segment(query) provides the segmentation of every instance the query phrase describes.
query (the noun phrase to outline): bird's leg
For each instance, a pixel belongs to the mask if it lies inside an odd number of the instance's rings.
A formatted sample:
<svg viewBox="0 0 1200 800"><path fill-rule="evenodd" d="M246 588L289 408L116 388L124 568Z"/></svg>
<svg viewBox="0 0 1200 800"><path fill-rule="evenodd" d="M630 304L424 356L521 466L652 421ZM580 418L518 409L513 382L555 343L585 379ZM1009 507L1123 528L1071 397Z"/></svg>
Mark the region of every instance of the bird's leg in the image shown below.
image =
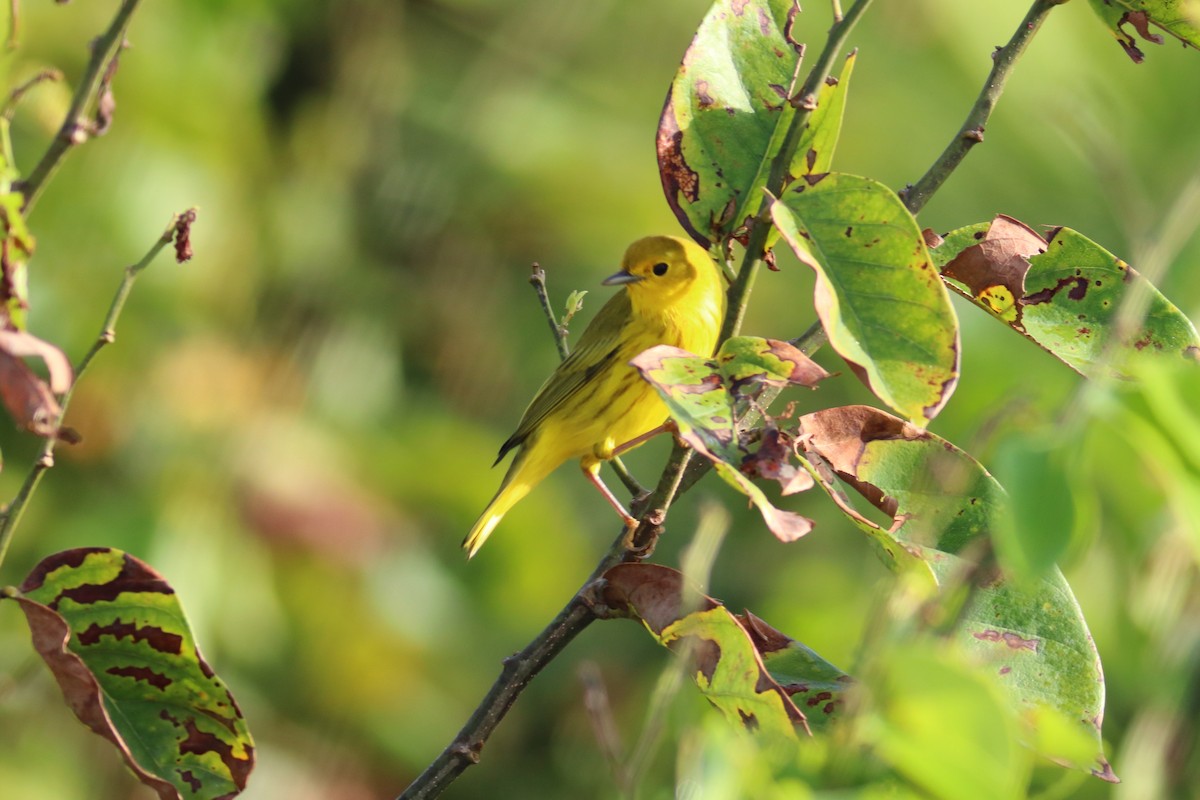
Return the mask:
<svg viewBox="0 0 1200 800"><path fill-rule="evenodd" d="M621 517L627 527L634 527L638 526L638 520L630 515L619 500L604 483L598 473L598 463L590 468L586 465L581 468L588 479L602 494Z"/></svg>
<svg viewBox="0 0 1200 800"><path fill-rule="evenodd" d="M612 452L612 457L618 456L642 444L660 434L665 432L669 432L673 434L678 432L678 428L673 420L668 419L667 421L651 430L615 447Z"/></svg>

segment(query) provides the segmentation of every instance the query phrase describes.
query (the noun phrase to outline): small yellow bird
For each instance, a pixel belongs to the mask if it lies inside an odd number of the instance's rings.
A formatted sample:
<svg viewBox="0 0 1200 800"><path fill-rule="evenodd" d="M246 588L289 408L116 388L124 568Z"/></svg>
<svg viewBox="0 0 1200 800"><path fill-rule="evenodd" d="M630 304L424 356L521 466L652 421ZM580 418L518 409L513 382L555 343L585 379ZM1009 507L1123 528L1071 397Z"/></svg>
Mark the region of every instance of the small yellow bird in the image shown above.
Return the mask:
<svg viewBox="0 0 1200 800"><path fill-rule="evenodd" d="M694 242L673 236L652 236L635 241L624 254L621 270L602 282L625 287L604 305L583 333L575 350L558 366L528 406L514 434L501 446L496 464L512 449L520 447L496 494L462 543L472 558L510 508L567 459L579 457L585 474L630 525L635 522L599 478L600 463L639 443L632 442L666 421L667 409L657 393L628 362L654 345L669 344L706 357L714 351L724 313L725 295L721 278L709 255Z"/></svg>

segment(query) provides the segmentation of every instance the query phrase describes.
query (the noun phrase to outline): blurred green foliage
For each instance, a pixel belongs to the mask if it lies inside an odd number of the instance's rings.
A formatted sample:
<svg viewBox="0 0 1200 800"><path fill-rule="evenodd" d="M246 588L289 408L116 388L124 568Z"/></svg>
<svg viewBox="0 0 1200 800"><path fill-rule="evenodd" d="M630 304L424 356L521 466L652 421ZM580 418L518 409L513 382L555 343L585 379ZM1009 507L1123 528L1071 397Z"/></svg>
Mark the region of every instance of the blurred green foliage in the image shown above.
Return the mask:
<svg viewBox="0 0 1200 800"><path fill-rule="evenodd" d="M487 465L557 355L526 279L531 260L544 266L557 306L573 288L591 289L576 330L603 299L596 285L634 237L679 229L659 190L652 142L663 95L707 4L509 0L212 1L142 4L117 76L114 129L71 154L29 220L39 245L30 267L30 329L78 358L95 337L123 266L139 258L175 211L199 205L191 264L156 263L139 281L117 334L78 390L68 420L85 442L62 450L19 530L0 582L14 585L46 553L86 544L122 548L156 566L178 590L207 658L238 696L260 749L246 798L382 798L398 792L451 739L510 654L530 639L576 589L615 532L609 510L566 468L512 512L480 558L467 565L457 543L500 479ZM1078 526L1064 563L1104 661L1108 694L1105 730L1119 787L1088 779L1067 788L1075 798L1194 797L1199 791L1200 660L1197 505L1195 379L1160 376L1140 390L1106 383L1089 387L1046 354L962 303L963 381L932 429L987 463L1006 436L1072 418L1070 487ZM1200 312L1200 240L1193 234L1200 173L1200 105L1193 102L1200 58L1174 44L1152 48L1136 68L1081 2L1056 9L1017 69L985 138L919 219L942 231L1007 213L1033 224L1069 224L1141 270L1194 320ZM835 167L899 187L918 178L954 132L1022 9L1010 3L877 2L850 40L860 50ZM709 478L675 510L655 560L676 565L704 494L731 505L735 514L709 592L759 615L848 670L888 576L861 537L815 492L788 501L819 526L801 542L781 545L727 488ZM632 624L595 624L533 683L450 797L611 797L616 791L589 725L576 670L586 660L599 664L625 744L635 741L666 654ZM0 605L0 782L4 796L113 799L144 795L110 749L71 718L45 669L33 660L21 615ZM733 784L742 757L751 758L687 689L671 707L669 736L648 771L646 798ZM21 4L20 48L0 61L9 86L52 64L74 78L116 3ZM745 332L794 337L812 323L810 271L783 257L780 272L761 275ZM13 120L17 165L28 171L59 122L71 89L56 84L35 89ZM818 360L845 377L797 397L802 410L870 399L840 363L823 352ZM39 443L4 429L0 498L12 498ZM666 442L651 443L627 460L648 481L664 461ZM815 44L829 25L825 6L802 15L802 37Z"/></svg>

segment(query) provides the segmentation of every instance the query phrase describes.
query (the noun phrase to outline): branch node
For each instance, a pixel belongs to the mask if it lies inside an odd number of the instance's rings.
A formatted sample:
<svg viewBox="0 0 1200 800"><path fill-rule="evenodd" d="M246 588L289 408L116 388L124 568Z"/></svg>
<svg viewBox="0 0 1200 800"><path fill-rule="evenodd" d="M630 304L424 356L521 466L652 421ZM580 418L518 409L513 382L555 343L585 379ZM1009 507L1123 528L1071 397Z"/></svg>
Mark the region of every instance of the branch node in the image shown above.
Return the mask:
<svg viewBox="0 0 1200 800"><path fill-rule="evenodd" d="M455 743L451 748L451 753L456 756L472 764L478 764L480 760L480 755L483 745L483 741L477 741L468 743L459 741Z"/></svg>
<svg viewBox="0 0 1200 800"><path fill-rule="evenodd" d="M984 128L982 125L965 131L962 135L963 139L971 143L980 143L984 141Z"/></svg>

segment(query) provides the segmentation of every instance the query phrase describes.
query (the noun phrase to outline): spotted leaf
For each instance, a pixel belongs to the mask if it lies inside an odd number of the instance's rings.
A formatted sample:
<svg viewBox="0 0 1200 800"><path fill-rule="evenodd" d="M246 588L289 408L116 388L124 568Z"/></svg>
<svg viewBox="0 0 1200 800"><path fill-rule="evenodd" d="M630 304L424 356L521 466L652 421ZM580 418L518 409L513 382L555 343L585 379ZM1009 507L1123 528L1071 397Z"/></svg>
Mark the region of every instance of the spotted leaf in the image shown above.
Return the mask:
<svg viewBox="0 0 1200 800"><path fill-rule="evenodd" d="M1015 219L1000 215L991 222L953 231L934 252L934 259L948 283L985 310L1075 370L1089 376L1105 372L1122 375L1146 358L1155 357L1200 361L1200 339L1192 322L1133 268L1081 234L1066 228L1055 228L1045 238ZM1140 321L1125 332L1122 307L1130 301L1144 304Z"/></svg>
<svg viewBox="0 0 1200 800"><path fill-rule="evenodd" d="M815 306L832 346L878 398L913 422L924 425L946 404L957 383L959 364L957 320L945 288L931 262L921 230L895 193L878 182L857 176L834 173L807 178L788 191L770 208L774 225L798 258L816 272Z"/></svg>
<svg viewBox="0 0 1200 800"><path fill-rule="evenodd" d="M26 614L35 648L55 677L69 706L83 723L113 744L140 780L155 790L162 800L203 800L236 797L244 788L255 759L252 739L233 695L202 659L174 591L160 575L138 559L114 549L82 548L54 554L38 564L17 591L9 590Z"/></svg>
<svg viewBox="0 0 1200 800"><path fill-rule="evenodd" d="M795 384L811 386L828 374L796 348L785 342L754 337L735 337L726 341L712 359L705 359L678 348L662 345L647 350L632 361L643 377L661 394L684 442L711 461L720 477L754 501L770 530L783 541L795 540L811 530L811 521L797 514L776 508L744 472L779 480L786 491L799 491L812 485L782 464L779 472L771 474L772 455L742 442L735 424L748 387L757 383Z"/></svg>

